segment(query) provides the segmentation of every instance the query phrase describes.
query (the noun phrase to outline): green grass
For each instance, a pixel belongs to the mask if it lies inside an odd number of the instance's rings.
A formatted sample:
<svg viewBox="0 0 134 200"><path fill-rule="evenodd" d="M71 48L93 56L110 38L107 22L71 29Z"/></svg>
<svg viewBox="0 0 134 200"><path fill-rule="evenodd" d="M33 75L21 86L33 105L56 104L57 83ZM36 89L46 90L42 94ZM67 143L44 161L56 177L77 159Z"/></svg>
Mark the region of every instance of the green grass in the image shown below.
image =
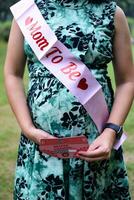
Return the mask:
<svg viewBox="0 0 134 200"><path fill-rule="evenodd" d="M134 37L134 18L129 17L127 18L129 25L129 27L131 28L131 32L133 39Z"/></svg>
<svg viewBox="0 0 134 200"><path fill-rule="evenodd" d="M17 155L18 143L19 145L20 130L17 124L14 116L11 110L6 97L3 80L3 68L6 50L6 44L2 42L0 42L0 200L12 200L13 181L14 177L15 166ZM134 127L133 123L134 117L134 107L129 114L129 115L126 121L125 126L126 130L129 134L128 139L124 144L124 156L126 161L129 179L130 184L130 188L132 196L132 199L134 199L134 156L133 158L134 152L134 147L133 143L134 139ZM109 69L109 73L112 80L113 85L114 87L114 81L112 67L110 64ZM25 75L25 83L27 83L27 80Z"/></svg>
<svg viewBox="0 0 134 200"><path fill-rule="evenodd" d="M7 104L7 99L5 94L5 90L3 86L4 79L3 76L3 65L5 57L6 47L5 43L1 41L0 42L0 105Z"/></svg>

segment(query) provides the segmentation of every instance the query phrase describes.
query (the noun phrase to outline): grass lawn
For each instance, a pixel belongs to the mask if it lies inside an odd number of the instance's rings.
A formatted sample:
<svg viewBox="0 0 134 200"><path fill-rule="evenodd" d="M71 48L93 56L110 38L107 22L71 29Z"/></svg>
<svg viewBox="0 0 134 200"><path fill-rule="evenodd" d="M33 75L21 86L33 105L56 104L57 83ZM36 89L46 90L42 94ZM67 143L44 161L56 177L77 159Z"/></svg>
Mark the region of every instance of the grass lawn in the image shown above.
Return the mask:
<svg viewBox="0 0 134 200"><path fill-rule="evenodd" d="M5 93L3 81L3 65L5 57L6 47L5 43L1 42L0 43L0 200L12 200L13 180L14 175L15 165L17 154L18 145L19 141L20 131L15 119L14 115L13 115L9 106L7 100ZM124 144L124 156L126 161L130 183L130 188L132 196L132 199L134 199L134 156L133 158L134 152L134 143L133 145L134 137L134 123L133 125L134 117L134 107L133 107L130 112L125 124L126 131L128 132L129 136L128 135L128 139ZM114 86L112 67L110 64L109 69L109 73L112 80ZM27 82L25 77L25 83Z"/></svg>

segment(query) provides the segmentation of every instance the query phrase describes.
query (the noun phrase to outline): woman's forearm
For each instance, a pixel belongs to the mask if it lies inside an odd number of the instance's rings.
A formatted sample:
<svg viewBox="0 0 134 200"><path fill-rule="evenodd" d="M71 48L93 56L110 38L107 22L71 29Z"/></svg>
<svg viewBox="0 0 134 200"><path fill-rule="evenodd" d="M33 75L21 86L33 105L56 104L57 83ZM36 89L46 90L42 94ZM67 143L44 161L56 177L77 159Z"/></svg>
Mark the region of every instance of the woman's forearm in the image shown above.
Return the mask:
<svg viewBox="0 0 134 200"><path fill-rule="evenodd" d="M45 131L38 128L34 126L28 107L23 83L23 76L27 58L24 51L24 39L22 34L15 20L13 20L8 43L6 59L5 58L4 75L5 85L10 105L15 115L19 125L24 135L29 139L38 144L40 144L40 140L43 138L50 138L54 137Z"/></svg>
<svg viewBox="0 0 134 200"><path fill-rule="evenodd" d="M22 130L25 134L28 133L29 128L34 126L32 122L32 121L27 104L26 99L23 83L22 78L18 76L18 77L14 75L9 74L5 76L5 84L8 97L11 107L15 115L19 125Z"/></svg>
<svg viewBox="0 0 134 200"><path fill-rule="evenodd" d="M110 114L108 121L109 122L111 122L119 125L123 125L123 123L124 123L130 109L132 105L134 97L134 82L128 82L121 84L117 86L115 94L115 98L111 113Z"/></svg>

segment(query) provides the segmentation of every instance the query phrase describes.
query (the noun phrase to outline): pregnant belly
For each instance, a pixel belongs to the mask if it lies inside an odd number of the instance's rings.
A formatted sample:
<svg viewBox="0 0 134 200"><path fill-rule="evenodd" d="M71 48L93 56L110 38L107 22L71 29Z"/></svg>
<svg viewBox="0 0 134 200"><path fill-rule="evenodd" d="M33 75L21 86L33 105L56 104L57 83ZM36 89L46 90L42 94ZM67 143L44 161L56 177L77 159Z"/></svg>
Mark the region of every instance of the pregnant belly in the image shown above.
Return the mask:
<svg viewBox="0 0 134 200"><path fill-rule="evenodd" d="M95 130L91 127L95 127L94 123L84 108L78 101L75 96L74 96L68 91L66 87L65 87L54 77L40 77L40 79L39 76L30 81L28 94L27 98L29 107L33 121L37 127L42 129L50 133L51 134L59 136L64 136L79 135L83 133L83 131L87 131L87 128L90 133ZM108 85L106 81L101 84L109 109L110 110L112 106L112 94Z"/></svg>
<svg viewBox="0 0 134 200"><path fill-rule="evenodd" d="M36 88L33 93L33 87L31 87L28 93L28 102L31 114L33 121L37 127L42 129L48 132L53 135L55 135L59 137L64 136L79 135L84 134L83 131L85 131L85 127L90 125L91 121L90 117L84 108L78 101L65 87L59 88L59 90L58 90L54 88L58 86L53 86L55 87L48 88L43 90L43 89L40 90Z"/></svg>

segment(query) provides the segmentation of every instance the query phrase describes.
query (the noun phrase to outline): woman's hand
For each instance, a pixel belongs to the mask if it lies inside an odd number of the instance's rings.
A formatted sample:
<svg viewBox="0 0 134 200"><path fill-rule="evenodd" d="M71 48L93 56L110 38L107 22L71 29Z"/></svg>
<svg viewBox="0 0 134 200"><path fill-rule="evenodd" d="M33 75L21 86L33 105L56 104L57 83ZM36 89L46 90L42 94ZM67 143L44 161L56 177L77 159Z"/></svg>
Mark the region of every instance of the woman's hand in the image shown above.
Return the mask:
<svg viewBox="0 0 134 200"><path fill-rule="evenodd" d="M26 137L34 142L39 145L40 144L40 140L43 139L55 138L55 137L51 135L47 132L40 129L38 129L34 127L30 127L27 133L25 133L25 135Z"/></svg>
<svg viewBox="0 0 134 200"><path fill-rule="evenodd" d="M79 151L76 156L79 158L90 162L95 161L108 159L110 157L111 151L113 147L115 141L116 135L114 131L112 129L106 128L94 141L89 147L87 151Z"/></svg>

